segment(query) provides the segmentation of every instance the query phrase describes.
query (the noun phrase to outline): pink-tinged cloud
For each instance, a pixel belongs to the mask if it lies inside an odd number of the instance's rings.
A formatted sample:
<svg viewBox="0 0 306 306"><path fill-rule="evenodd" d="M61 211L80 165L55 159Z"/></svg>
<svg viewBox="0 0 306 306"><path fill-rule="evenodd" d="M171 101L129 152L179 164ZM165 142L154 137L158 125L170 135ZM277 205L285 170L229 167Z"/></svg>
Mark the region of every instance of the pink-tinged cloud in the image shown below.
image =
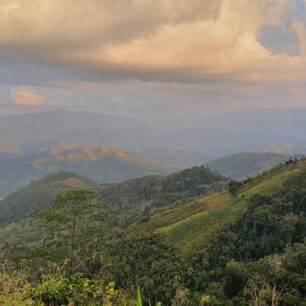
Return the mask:
<svg viewBox="0 0 306 306"><path fill-rule="evenodd" d="M12 101L15 105L23 107L40 107L45 106L50 104L50 102L47 102L44 97L29 91L20 91L12 95Z"/></svg>

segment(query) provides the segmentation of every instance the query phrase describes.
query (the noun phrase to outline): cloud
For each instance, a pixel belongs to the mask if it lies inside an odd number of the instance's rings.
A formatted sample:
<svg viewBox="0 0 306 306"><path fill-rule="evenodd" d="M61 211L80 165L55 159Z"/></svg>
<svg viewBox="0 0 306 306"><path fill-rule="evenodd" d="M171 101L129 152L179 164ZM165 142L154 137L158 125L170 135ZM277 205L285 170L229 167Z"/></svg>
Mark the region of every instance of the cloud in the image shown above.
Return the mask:
<svg viewBox="0 0 306 306"><path fill-rule="evenodd" d="M305 58L306 56L306 32L305 23L296 21L292 25L292 27L296 32L300 40L300 52Z"/></svg>
<svg viewBox="0 0 306 306"><path fill-rule="evenodd" d="M78 0L77 6L73 0L2 0L0 6L0 47L2 51L31 62L39 64L48 64L92 70L99 76L108 77L116 75L122 78L167 81L199 82L206 81L302 81L306 78L305 30L293 20L292 28L296 31L301 43L301 56L290 56L286 53L274 54L260 42L260 30L267 26L281 27L286 22L284 14L292 0L172 0L104 0Z"/></svg>
<svg viewBox="0 0 306 306"><path fill-rule="evenodd" d="M11 99L14 104L21 107L39 107L46 106L52 104L51 102L47 102L43 96L39 95L29 91L19 91L17 92L12 94L12 95Z"/></svg>

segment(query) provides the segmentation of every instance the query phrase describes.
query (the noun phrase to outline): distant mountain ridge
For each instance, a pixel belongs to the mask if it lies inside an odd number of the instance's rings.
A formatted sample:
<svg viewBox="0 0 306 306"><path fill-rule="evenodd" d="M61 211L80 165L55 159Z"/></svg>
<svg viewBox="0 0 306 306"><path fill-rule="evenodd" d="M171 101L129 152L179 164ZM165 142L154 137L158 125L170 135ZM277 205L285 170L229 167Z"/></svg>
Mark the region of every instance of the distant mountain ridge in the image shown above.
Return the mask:
<svg viewBox="0 0 306 306"><path fill-rule="evenodd" d="M139 131L143 131L143 124L136 119L122 116L115 116L96 113L90 113L85 111L73 112L62 109L59 109L54 111L11 116L0 116L0 152L13 153L20 152L37 151L44 147L50 147L59 143L65 142L75 146L98 146L103 143L106 146L113 146L128 147L135 140L142 141L146 140L145 136L141 136Z"/></svg>
<svg viewBox="0 0 306 306"><path fill-rule="evenodd" d="M246 152L244 153L238 153L219 158L206 163L206 167L223 175L229 177L233 179L240 179L244 178L258 174L263 171L268 170L292 158L296 157L288 154L281 154L265 152Z"/></svg>
<svg viewBox="0 0 306 306"><path fill-rule="evenodd" d="M62 143L58 146L54 146L49 149L44 149L39 152L30 154L0 154L0 196L5 196L21 187L26 185L35 179L41 178L47 174L62 171L74 172L88 177L100 183L110 183L121 182L133 178L139 177L150 174L167 175L179 169L178 167L168 166L151 160L136 153L124 151L123 149L116 147L87 147L73 148Z"/></svg>
<svg viewBox="0 0 306 306"><path fill-rule="evenodd" d="M189 150L182 147L176 147L172 148L160 146L147 150L139 152L145 156L151 159L159 162L182 167L189 167L202 165L210 159L209 156L201 152L193 150Z"/></svg>
<svg viewBox="0 0 306 306"><path fill-rule="evenodd" d="M264 152L270 152L282 154L306 154L306 142L299 142L301 143L296 143L280 144L276 144L278 143L268 145L264 147L259 151Z"/></svg>
<svg viewBox="0 0 306 306"><path fill-rule="evenodd" d="M161 169L165 169L165 171L172 169L174 170L178 168L174 167L168 166L155 161L149 159L144 157L139 154L132 152L128 152L118 147L108 147L104 146L98 147L83 147L71 149L63 149L60 144L58 147L52 147L50 150L41 152L47 154L46 158L42 158L34 160L32 166L38 168L43 167L44 164L55 162L62 163L60 162L82 163L87 163L99 161L102 161L103 159L112 158L129 163L133 163L149 167Z"/></svg>
<svg viewBox="0 0 306 306"><path fill-rule="evenodd" d="M13 153L36 152L46 147L48 148L62 142L68 143L76 148L85 146L96 147L101 145L108 146L117 146L129 151L140 152L161 146L168 148L178 148L182 147L193 151L202 152L212 158L237 152L255 151L267 144L273 143L299 141L300 137L291 137L284 126L276 133L263 123L258 123L258 120L252 122L246 117L237 116L234 120L227 121L223 118L214 119L209 117L191 118L186 122L177 123L177 118L172 117L167 119L161 118L154 120L147 117L137 117L117 115L109 115L84 111L70 111L63 109L53 111L39 112L20 115L0 115L0 152L7 153ZM190 167L190 163L182 165ZM178 155L184 156L184 151ZM206 162L201 158L201 163ZM304 120L300 123L304 126ZM171 149L167 154L163 153L165 158Z"/></svg>

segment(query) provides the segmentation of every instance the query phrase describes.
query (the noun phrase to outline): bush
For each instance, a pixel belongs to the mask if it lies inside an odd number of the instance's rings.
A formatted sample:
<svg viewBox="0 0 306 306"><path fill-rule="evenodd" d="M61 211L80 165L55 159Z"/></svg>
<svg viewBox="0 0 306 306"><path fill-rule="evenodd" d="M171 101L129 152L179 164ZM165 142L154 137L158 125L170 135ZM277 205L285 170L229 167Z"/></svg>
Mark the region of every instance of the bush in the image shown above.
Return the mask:
<svg viewBox="0 0 306 306"><path fill-rule="evenodd" d="M105 284L101 279L89 279L78 273L69 277L65 277L59 274L45 276L43 282L36 288L32 288L31 295L32 299L37 302L40 301L47 305L57 306L64 305L87 305L91 304L112 305L122 304L122 298L119 292L114 289L115 283Z"/></svg>

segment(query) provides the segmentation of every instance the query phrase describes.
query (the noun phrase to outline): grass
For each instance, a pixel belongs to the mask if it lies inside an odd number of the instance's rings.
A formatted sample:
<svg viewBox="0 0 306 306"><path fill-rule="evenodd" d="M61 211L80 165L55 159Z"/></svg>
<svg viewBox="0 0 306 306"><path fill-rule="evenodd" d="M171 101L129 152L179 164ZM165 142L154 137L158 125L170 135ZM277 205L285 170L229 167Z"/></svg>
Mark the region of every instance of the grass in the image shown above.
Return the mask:
<svg viewBox="0 0 306 306"><path fill-rule="evenodd" d="M189 217L205 211L212 207L221 207L226 199L231 198L231 197L227 191L220 193L211 195L207 197L194 201L190 203L177 208L171 209L166 211L162 213L151 217L150 222L141 225L142 230L147 231L155 231L161 228L166 227L183 220Z"/></svg>
<svg viewBox="0 0 306 306"><path fill-rule="evenodd" d="M152 231L163 236L163 238L177 247L179 251L186 255L195 248L199 248L209 244L218 230L222 228L225 224L229 223L245 208L248 201L254 194L260 193L266 195L272 195L282 190L284 184L292 182L293 185L298 181L306 181L306 161L293 165L277 167L254 178L241 187L237 196L233 196L227 191L211 195L188 204L174 209L169 210L158 215L153 216L148 223L142 225L142 229L148 231Z"/></svg>
<svg viewBox="0 0 306 306"><path fill-rule="evenodd" d="M206 207L205 211L188 217L180 221L159 229L155 232L162 234L166 240L176 246L181 251L187 254L195 248L201 247L207 244L207 243L214 234L225 222L230 220L231 215L245 205L246 201L242 198L238 200L234 198L227 192L220 195L219 201L216 201L218 197L217 196L213 197L214 201L210 201L211 199L205 198L204 202L208 201L205 206Z"/></svg>

